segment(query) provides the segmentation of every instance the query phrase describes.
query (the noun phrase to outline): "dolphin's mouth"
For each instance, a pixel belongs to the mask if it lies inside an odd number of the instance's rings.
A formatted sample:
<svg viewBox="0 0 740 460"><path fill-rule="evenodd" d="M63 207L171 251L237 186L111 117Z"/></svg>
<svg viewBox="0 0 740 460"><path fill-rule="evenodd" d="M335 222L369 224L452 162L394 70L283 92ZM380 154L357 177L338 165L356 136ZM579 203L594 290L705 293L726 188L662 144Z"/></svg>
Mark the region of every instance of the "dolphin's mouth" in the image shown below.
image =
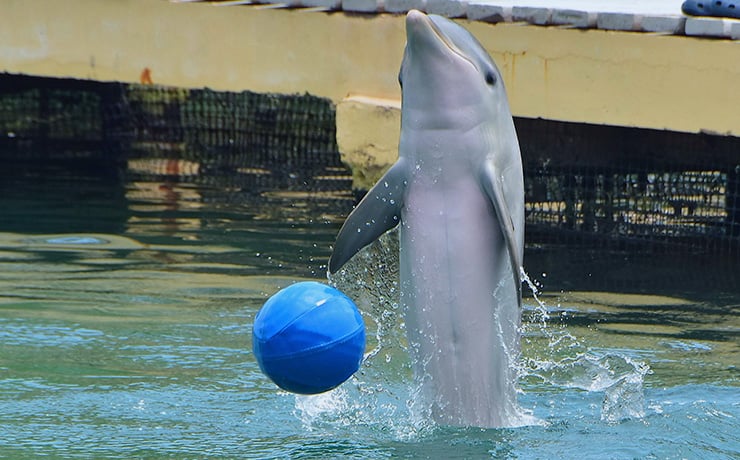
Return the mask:
<svg viewBox="0 0 740 460"><path fill-rule="evenodd" d="M453 42L438 26L432 17L425 14L417 10L411 9L407 15L407 31L417 31L417 33L424 33L413 26L413 24L423 24L419 29L424 28L428 28L441 43L453 53L466 61L475 67L475 63L461 50Z"/></svg>

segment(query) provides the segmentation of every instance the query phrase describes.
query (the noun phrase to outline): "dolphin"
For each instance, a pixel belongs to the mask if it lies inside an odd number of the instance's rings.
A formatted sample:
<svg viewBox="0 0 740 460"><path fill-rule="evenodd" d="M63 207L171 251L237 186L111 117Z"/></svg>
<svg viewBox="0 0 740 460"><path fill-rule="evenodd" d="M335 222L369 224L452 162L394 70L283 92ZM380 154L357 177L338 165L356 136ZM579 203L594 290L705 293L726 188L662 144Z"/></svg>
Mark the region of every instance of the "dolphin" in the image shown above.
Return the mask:
<svg viewBox="0 0 740 460"><path fill-rule="evenodd" d="M329 273L335 273L358 251L400 223L400 295L417 391L426 413L439 424L457 426L494 427L521 425L521 413L516 400L516 363L518 358L521 314L521 269L524 239L524 193L521 154L501 74L480 43L464 28L445 18L412 10L406 16L407 41L399 76L402 92L401 132L398 159L349 215L339 232L329 263Z"/></svg>

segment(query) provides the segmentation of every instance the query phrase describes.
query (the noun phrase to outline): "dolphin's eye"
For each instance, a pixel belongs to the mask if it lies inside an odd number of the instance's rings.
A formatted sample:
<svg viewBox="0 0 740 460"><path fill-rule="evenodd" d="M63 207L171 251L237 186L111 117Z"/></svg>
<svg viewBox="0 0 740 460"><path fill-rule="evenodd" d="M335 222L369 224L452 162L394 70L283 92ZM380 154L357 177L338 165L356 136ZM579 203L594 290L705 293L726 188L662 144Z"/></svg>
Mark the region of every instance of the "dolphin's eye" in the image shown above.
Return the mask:
<svg viewBox="0 0 740 460"><path fill-rule="evenodd" d="M485 76L486 83L491 86L495 85L496 81L497 80L495 75L492 71L488 71Z"/></svg>

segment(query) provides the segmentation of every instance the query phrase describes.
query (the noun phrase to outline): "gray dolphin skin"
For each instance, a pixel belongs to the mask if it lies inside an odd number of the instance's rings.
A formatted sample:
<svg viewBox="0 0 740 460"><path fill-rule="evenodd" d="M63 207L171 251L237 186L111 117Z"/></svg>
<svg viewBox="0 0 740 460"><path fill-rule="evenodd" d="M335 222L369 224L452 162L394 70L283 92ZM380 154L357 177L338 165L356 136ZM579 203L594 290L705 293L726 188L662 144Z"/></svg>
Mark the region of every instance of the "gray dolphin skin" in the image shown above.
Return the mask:
<svg viewBox="0 0 740 460"><path fill-rule="evenodd" d="M448 19L411 10L406 17L407 42L399 77L402 89L402 110L399 158L348 217L340 231L329 264L329 273L335 273L358 251L400 223L400 259L401 295L416 387L425 412L441 425L492 427L521 425L521 412L516 400L516 364L519 352L521 307L521 267L524 233L524 189L519 146L501 75L481 44L465 29Z"/></svg>

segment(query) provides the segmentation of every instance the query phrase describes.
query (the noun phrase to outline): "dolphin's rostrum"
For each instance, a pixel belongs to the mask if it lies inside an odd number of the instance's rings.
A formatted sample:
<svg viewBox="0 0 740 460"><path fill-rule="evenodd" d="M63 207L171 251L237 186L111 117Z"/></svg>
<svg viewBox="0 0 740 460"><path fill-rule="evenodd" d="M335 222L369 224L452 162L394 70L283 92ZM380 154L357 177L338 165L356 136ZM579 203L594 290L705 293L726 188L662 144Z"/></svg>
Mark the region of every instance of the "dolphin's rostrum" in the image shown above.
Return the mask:
<svg viewBox="0 0 740 460"><path fill-rule="evenodd" d="M411 10L406 18L407 42L399 77L402 87L402 125L398 160L349 215L338 236L328 269L334 274L360 249L400 223L400 257L401 295L416 384L431 416L440 424L485 427L521 425L521 412L516 401L516 362L518 358L521 296L520 268L523 255L524 195L520 150L501 75L486 51L468 31L448 19Z"/></svg>

